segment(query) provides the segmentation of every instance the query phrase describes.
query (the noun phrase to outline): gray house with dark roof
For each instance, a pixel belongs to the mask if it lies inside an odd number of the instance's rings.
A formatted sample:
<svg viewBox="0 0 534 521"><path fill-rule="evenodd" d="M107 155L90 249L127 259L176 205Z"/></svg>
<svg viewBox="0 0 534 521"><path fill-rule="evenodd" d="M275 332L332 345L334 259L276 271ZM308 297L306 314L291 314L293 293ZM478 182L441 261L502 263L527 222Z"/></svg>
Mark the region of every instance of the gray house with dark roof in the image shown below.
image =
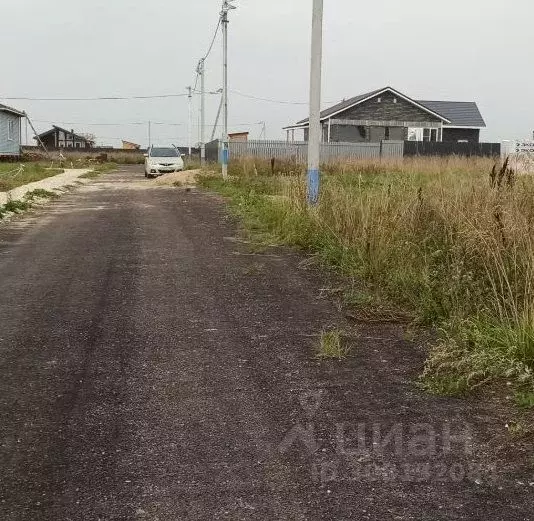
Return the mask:
<svg viewBox="0 0 534 521"><path fill-rule="evenodd" d="M463 142L479 143L480 138L480 130L486 126L476 102L425 101L412 99L391 87L385 87L341 102L323 111L321 115L324 142L378 142L384 140L397 140ZM309 119L305 119L285 128L289 140L294 140L296 130L304 130L304 141L308 140Z"/></svg>

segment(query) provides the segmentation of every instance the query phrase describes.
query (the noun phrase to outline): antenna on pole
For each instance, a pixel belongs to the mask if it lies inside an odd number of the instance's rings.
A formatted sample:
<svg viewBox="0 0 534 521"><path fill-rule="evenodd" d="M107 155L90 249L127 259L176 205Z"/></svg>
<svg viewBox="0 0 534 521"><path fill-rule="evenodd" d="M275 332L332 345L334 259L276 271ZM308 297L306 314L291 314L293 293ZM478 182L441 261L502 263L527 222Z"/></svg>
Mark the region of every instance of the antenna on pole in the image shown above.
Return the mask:
<svg viewBox="0 0 534 521"><path fill-rule="evenodd" d="M229 148L228 123L228 22L228 12L233 9L236 9L236 6L232 4L233 0L224 0L223 3L221 15L222 30L223 34L223 94L222 98L223 112L223 124L222 147L222 172L223 178L226 178L228 174Z"/></svg>

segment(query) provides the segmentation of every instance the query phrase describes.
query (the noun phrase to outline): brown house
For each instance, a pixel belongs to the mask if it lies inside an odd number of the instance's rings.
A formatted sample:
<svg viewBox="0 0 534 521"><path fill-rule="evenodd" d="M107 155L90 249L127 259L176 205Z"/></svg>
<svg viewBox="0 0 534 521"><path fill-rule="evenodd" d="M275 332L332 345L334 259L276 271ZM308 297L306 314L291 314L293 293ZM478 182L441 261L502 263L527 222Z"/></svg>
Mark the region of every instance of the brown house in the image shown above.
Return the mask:
<svg viewBox="0 0 534 521"><path fill-rule="evenodd" d="M84 149L93 148L95 144L93 140L81 135L75 133L74 130L67 130L55 125L54 125L52 129L41 134L37 137L34 137L34 139L41 142L49 149L71 148Z"/></svg>

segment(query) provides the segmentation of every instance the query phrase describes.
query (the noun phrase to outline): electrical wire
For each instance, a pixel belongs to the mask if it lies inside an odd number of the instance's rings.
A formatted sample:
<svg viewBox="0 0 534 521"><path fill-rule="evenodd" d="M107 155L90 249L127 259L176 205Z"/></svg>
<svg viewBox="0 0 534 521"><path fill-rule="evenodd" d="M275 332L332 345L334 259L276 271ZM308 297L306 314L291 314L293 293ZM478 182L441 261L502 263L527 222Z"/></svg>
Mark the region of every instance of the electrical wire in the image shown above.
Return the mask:
<svg viewBox="0 0 534 521"><path fill-rule="evenodd" d="M148 121L136 122L125 122L115 123L105 122L99 123L77 122L69 122L53 120L33 120L40 123L55 124L69 125L88 126L127 126L131 125L138 126L145 126L149 123ZM186 126L183 124L165 122L149 121L153 125L183 126Z"/></svg>
<svg viewBox="0 0 534 521"><path fill-rule="evenodd" d="M148 125L149 121L137 122L129 122L111 123L107 122L103 123L74 122L69 122L53 120L32 120L39 123L54 124L70 125L85 126L144 126ZM169 126L176 127L182 127L187 126L184 124L165 122L150 121L151 125ZM252 122L250 123L237 123L231 125L233 126L249 126L258 125L258 122ZM191 126L195 127L198 126L194 124Z"/></svg>
<svg viewBox="0 0 534 521"><path fill-rule="evenodd" d="M287 101L264 98L248 94L233 90L230 90L230 92L236 95L247 98L265 102L281 104L294 105L307 105L309 102L303 102Z"/></svg>
<svg viewBox="0 0 534 521"><path fill-rule="evenodd" d="M208 50L206 54L203 58L203 60L206 60L209 56L213 48L218 32L220 28L221 23L221 19L219 16L219 20L215 30L215 32L211 42Z"/></svg>
<svg viewBox="0 0 534 521"><path fill-rule="evenodd" d="M207 52L204 56L200 61L205 61L209 56L210 55L217 37L221 24L221 18L219 17L218 23L217 25L212 39ZM196 77L194 83L193 91L196 91L198 84L198 82L200 75L197 68L196 75Z"/></svg>
<svg viewBox="0 0 534 521"><path fill-rule="evenodd" d="M97 97L75 98L48 98L26 97L12 97L0 96L0 99L9 100L39 101L105 101L128 100L162 99L169 98L187 97L187 94L183 93L184 94L170 94L158 95L136 96L115 96Z"/></svg>

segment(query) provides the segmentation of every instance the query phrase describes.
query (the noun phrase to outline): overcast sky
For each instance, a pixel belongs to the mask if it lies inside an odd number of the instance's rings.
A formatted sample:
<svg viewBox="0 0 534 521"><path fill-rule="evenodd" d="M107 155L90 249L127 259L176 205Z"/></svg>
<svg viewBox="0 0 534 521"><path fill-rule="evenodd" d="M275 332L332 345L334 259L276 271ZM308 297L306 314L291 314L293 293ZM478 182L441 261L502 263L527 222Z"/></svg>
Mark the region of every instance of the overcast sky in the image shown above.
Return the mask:
<svg viewBox="0 0 534 521"><path fill-rule="evenodd" d="M120 145L120 138L147 145L147 122L172 123L176 126L154 124L152 130L154 143L187 145L187 97L154 100L70 102L8 100L4 97L76 97L152 95L182 93L194 80L196 63L206 51L218 19L221 0L48 0L4 0L0 8L1 24L2 72L0 79L0 101L28 112L42 131L54 123L98 135L99 143ZM352 0L325 0L323 91L324 106L355 95L389 85L416 99L477 101L488 126L481 139L492 140L530 137L534 128L534 68L531 63L534 50L534 2L530 0L449 0L439 3L426 0L383 0L377 3ZM236 0L237 10L230 12L230 87L234 92L230 96L230 131L250 130L253 137L258 136L264 120L268 138L283 137L281 127L307 116L311 14L311 0ZM207 89L218 90L222 76L220 38L207 62ZM209 135L217 112L218 98L212 94L208 101ZM241 97L238 93L294 103L285 105ZM198 140L198 97L194 97L194 137ZM97 126L91 123L117 124Z"/></svg>

